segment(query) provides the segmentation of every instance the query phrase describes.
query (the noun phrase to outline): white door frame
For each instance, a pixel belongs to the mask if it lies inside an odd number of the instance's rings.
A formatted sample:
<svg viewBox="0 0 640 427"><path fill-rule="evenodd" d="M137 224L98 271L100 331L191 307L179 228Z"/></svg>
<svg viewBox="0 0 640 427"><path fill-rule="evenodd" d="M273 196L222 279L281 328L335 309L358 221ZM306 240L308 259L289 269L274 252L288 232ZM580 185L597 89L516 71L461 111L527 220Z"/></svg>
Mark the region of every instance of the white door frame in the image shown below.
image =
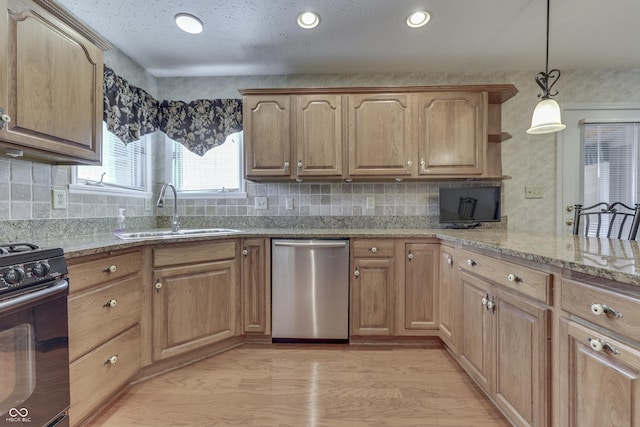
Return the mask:
<svg viewBox="0 0 640 427"><path fill-rule="evenodd" d="M640 103L586 103L582 104L567 104L562 107L563 122L568 126L565 130L557 134L556 159L556 232L560 234L571 233L571 226L566 225L566 220L573 217L573 213L566 212L566 205L570 204L571 195L582 194L580 174L582 173L580 132L579 121L583 119L594 120L617 120L640 121Z"/></svg>

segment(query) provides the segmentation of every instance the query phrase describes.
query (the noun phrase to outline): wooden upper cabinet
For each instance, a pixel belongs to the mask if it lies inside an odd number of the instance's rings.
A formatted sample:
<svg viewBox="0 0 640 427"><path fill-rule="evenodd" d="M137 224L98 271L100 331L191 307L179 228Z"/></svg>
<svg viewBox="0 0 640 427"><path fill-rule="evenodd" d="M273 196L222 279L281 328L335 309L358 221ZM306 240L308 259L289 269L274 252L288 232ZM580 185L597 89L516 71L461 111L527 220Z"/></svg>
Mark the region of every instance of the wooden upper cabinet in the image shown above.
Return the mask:
<svg viewBox="0 0 640 427"><path fill-rule="evenodd" d="M243 136L245 153L245 171L247 177L288 177L292 166L290 155L291 151L290 124L290 118L291 112L289 95L282 95L264 96L245 96L243 100L244 132Z"/></svg>
<svg viewBox="0 0 640 427"><path fill-rule="evenodd" d="M101 49L67 24L68 20L61 19L30 1L0 0L3 25L0 30L0 106L12 119L0 132L0 144L6 148L24 151L25 157L60 163L85 164L99 163L101 158L102 119L103 115L103 53Z"/></svg>
<svg viewBox="0 0 640 427"><path fill-rule="evenodd" d="M343 173L343 156L342 95L302 95L294 97L295 121L295 150L296 154L293 159L296 177L318 176L323 177L341 177Z"/></svg>
<svg viewBox="0 0 640 427"><path fill-rule="evenodd" d="M478 175L484 172L483 166L485 162L487 142L486 124L487 92L439 92L419 94L419 124L418 147L419 175Z"/></svg>
<svg viewBox="0 0 640 427"><path fill-rule="evenodd" d="M414 157L412 150L412 143L414 132L413 110L411 104L414 95L406 93L391 93L387 94L357 94L348 96L348 120L349 176L384 176L397 177L408 176L412 174Z"/></svg>

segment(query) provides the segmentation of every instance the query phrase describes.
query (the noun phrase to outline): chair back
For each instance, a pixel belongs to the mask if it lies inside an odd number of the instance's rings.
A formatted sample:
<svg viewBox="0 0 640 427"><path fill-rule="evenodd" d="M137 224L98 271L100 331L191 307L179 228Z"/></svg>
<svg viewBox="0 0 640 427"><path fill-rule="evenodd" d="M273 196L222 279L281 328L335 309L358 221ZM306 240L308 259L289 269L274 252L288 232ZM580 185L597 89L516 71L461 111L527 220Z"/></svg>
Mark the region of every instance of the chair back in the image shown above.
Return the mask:
<svg viewBox="0 0 640 427"><path fill-rule="evenodd" d="M615 202L610 204L605 202L601 202L591 206L585 207L580 204L574 205L574 214L573 235L579 235L622 239L635 241L640 223L640 204L631 207L621 202ZM581 232L581 223L583 224Z"/></svg>

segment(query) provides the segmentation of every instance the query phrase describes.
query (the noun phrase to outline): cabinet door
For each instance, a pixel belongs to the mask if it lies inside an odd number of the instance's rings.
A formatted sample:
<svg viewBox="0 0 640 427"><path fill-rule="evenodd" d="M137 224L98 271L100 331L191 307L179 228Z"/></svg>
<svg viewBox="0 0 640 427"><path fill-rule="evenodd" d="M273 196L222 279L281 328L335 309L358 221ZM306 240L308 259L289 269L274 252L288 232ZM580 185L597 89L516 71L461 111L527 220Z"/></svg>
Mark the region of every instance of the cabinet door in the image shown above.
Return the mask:
<svg viewBox="0 0 640 427"><path fill-rule="evenodd" d="M560 373L561 377L560 408L560 425L570 427L610 427L617 426L640 427L640 350L608 338L604 335L579 324L562 318L560 332ZM601 344L602 350L596 352L591 345L591 340L607 343L610 347Z"/></svg>
<svg viewBox="0 0 640 427"><path fill-rule="evenodd" d="M354 265L352 269L351 292L351 335L393 335L393 321L395 297L395 265L393 259L354 259Z"/></svg>
<svg viewBox="0 0 640 427"><path fill-rule="evenodd" d="M419 175L469 175L482 174L485 160L487 140L486 131L486 123L487 95L483 92L461 92L443 93L427 93L419 95L419 128L418 143Z"/></svg>
<svg viewBox="0 0 640 427"><path fill-rule="evenodd" d="M0 11L4 25L0 30L0 106L12 119L0 133L0 141L6 142L9 147L24 149L27 154L40 159L78 163L98 163L101 159L101 147L103 104L103 51L56 18L32 3L13 0L0 0Z"/></svg>
<svg viewBox="0 0 640 427"><path fill-rule="evenodd" d="M433 335L432 331L438 330L438 312L437 307L438 285L438 273L439 245L434 243L405 243L404 248L404 281L399 282L398 305L398 334L403 335Z"/></svg>
<svg viewBox="0 0 640 427"><path fill-rule="evenodd" d="M268 267L270 264L268 251L269 246L266 239L245 239L243 246L242 284L243 294L243 319L244 331L247 333L270 334L270 276Z"/></svg>
<svg viewBox="0 0 640 427"><path fill-rule="evenodd" d="M457 307L459 303L457 296L459 287L456 281L456 274L454 258L454 248L442 245L440 246L439 259L439 328L441 338L454 353L457 354L456 343L456 329L457 323L456 316L459 311Z"/></svg>
<svg viewBox="0 0 640 427"><path fill-rule="evenodd" d="M491 313L486 304L492 286L487 283L462 272L461 277L461 298L462 324L460 330L460 363L470 375L487 393L491 393L490 381L492 377L491 354L492 330Z"/></svg>
<svg viewBox="0 0 640 427"><path fill-rule="evenodd" d="M517 420L517 425L526 426L547 426L549 418L547 400L549 384L549 372L550 366L548 358L549 350L549 310L544 307L535 305L514 294L495 288L494 293L497 297L497 305L493 316L495 323L495 355L494 400L499 408L513 421Z"/></svg>
<svg viewBox="0 0 640 427"><path fill-rule="evenodd" d="M348 119L349 175L356 176L404 176L411 175L414 168L413 162L415 156L412 150L412 143L414 131L414 110L411 105L414 98L409 94L363 94L348 96Z"/></svg>
<svg viewBox="0 0 640 427"><path fill-rule="evenodd" d="M293 159L295 162L296 176L303 177L315 176L326 177L340 177L343 173L343 139L342 116L342 95L301 95L294 98L295 108L295 141L296 155Z"/></svg>
<svg viewBox="0 0 640 427"><path fill-rule="evenodd" d="M155 270L153 280L155 288L153 299L154 333L154 359L159 360L190 351L234 336L236 331L237 265L235 260L231 260L188 266Z"/></svg>
<svg viewBox="0 0 640 427"><path fill-rule="evenodd" d="M290 128L290 97L286 95L261 96L254 95L244 97L243 104L244 128L243 138L245 154L245 171L247 177L288 177L290 173L290 155L291 151Z"/></svg>

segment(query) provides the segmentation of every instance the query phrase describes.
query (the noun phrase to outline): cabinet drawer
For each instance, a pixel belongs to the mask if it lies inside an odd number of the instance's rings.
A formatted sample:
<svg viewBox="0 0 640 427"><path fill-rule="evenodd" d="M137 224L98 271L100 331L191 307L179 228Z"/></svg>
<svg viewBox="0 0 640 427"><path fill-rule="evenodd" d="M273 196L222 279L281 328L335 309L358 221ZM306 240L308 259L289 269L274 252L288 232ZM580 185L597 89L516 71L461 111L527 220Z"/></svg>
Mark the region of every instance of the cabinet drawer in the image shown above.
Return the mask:
<svg viewBox="0 0 640 427"><path fill-rule="evenodd" d="M98 284L102 284L140 271L141 267L141 255L139 251L123 253L110 256L101 255L98 257L70 259L68 265L70 284L70 294Z"/></svg>
<svg viewBox="0 0 640 427"><path fill-rule="evenodd" d="M194 263L198 263L232 259L236 257L236 247L237 245L235 240L229 240L211 243L178 244L167 247L154 247L153 252L154 266L167 266Z"/></svg>
<svg viewBox="0 0 640 427"><path fill-rule="evenodd" d="M613 292L603 288L593 286L580 282L564 278L561 287L561 308L567 312L637 341L640 341L640 299L619 293L619 291ZM615 312L620 313L621 317L616 317Z"/></svg>
<svg viewBox="0 0 640 427"><path fill-rule="evenodd" d="M71 296L68 301L69 319L69 346L70 360L74 360L91 349L110 339L122 331L139 322L141 317L141 283L139 277L134 277L107 286L101 287L79 296Z"/></svg>
<svg viewBox="0 0 640 427"><path fill-rule="evenodd" d="M141 332L140 323L74 362L70 366L70 395L71 401L70 414L71 424L76 425L122 386L126 384L129 380L141 367ZM116 363L110 363L109 359L114 356L118 357Z"/></svg>
<svg viewBox="0 0 640 427"><path fill-rule="evenodd" d="M352 256L356 258L361 258L363 257L368 258L372 257L381 258L387 258L394 257L395 243L393 240L353 240L353 252Z"/></svg>
<svg viewBox="0 0 640 427"><path fill-rule="evenodd" d="M457 262L458 267L482 277L502 286L545 303L550 303L551 281L551 275L519 265L462 249L458 251Z"/></svg>

